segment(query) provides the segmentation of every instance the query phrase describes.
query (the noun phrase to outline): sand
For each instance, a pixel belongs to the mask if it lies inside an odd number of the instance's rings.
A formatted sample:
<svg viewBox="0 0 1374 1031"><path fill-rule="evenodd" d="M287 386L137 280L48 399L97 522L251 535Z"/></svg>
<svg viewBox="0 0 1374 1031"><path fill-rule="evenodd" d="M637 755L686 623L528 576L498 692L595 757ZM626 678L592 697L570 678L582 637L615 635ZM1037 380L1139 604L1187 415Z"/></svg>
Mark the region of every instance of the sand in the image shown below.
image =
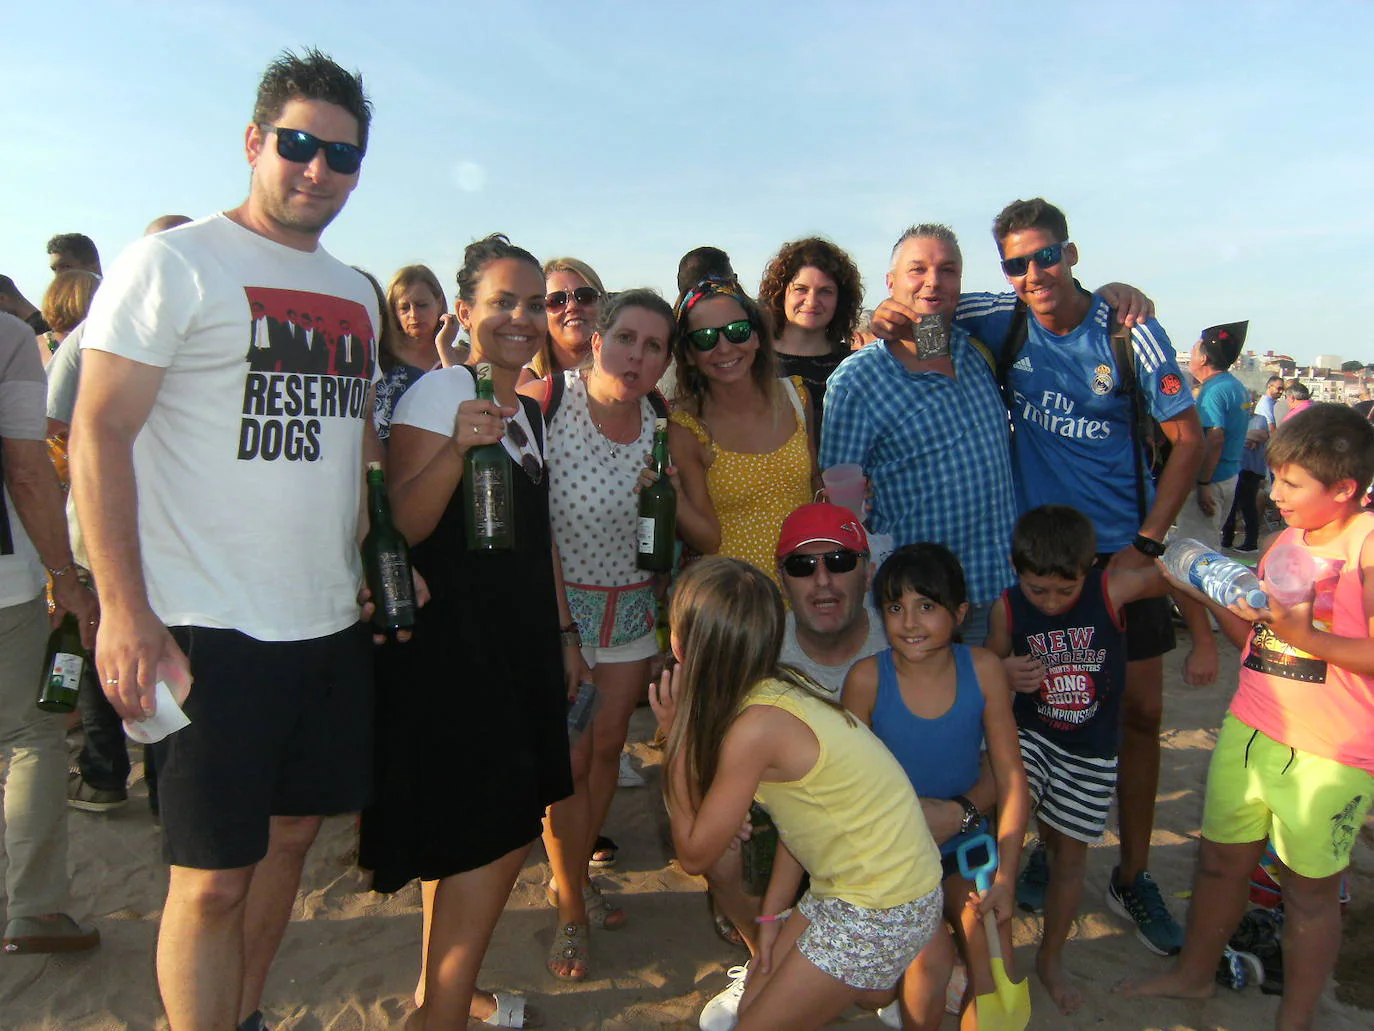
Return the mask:
<svg viewBox="0 0 1374 1031"><path fill-rule="evenodd" d="M658 756L647 745L653 718L641 708L632 727L633 750L650 780L649 789L619 790L607 830L621 845L618 865L601 880L631 916L628 928L592 938L592 978L579 984L560 982L545 972L543 959L553 935L554 917L542 899L547 866L536 846L499 925L480 981L484 986L525 993L544 1014L549 1028L619 1031L660 1028L693 1029L702 1004L728 983L723 971L744 957L713 935L700 882L673 865L657 788ZM104 938L100 949L84 956L0 957L0 1031L81 1031L85 1029L166 1029L155 985L153 953L166 876L142 781L136 778L129 806L105 815L70 814L74 913L92 915ZM265 1012L278 1031L371 1031L398 1027L408 1010L418 968L419 892L415 885L392 897L374 895L352 862L356 843L352 818L328 819L308 864L293 918L266 989ZM1071 1018L1059 1015L1032 976L1033 1029L1256 1031L1272 1026L1277 1000L1251 988L1238 992L1222 989L1210 1001L1127 1000L1110 991L1119 980L1163 968L1166 961L1150 954L1104 906L1103 892L1116 856L1112 837L1090 852L1086 906L1065 961L1081 987L1086 1004ZM1236 678L1236 652L1222 643L1222 682L1208 688L1190 688L1178 677L1181 651L1168 659L1164 754L1152 869L1177 917L1186 910L1209 750ZM1338 985L1327 991L1318 1024L1329 1031L1364 1031L1374 1025L1374 825L1373 820L1362 831L1352 870L1356 900L1347 916ZM1017 917L1015 935L1020 975L1031 968L1039 918ZM875 1017L853 1009L839 1021L856 1031L883 1027Z"/></svg>

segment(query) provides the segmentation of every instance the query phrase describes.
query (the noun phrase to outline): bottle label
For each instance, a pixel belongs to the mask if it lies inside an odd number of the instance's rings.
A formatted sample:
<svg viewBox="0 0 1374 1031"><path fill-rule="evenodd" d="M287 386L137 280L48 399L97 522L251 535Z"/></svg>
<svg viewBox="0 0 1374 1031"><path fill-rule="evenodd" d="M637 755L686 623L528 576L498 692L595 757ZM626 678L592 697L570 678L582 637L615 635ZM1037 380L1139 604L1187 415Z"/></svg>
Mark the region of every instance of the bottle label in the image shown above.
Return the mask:
<svg viewBox="0 0 1374 1031"><path fill-rule="evenodd" d="M646 517L640 516L638 520L637 549L639 555L650 555L654 553L656 542L656 520L652 517Z"/></svg>
<svg viewBox="0 0 1374 1031"><path fill-rule="evenodd" d="M49 688L54 691L74 692L78 690L85 663L82 656L58 651L54 656L49 681Z"/></svg>
<svg viewBox="0 0 1374 1031"><path fill-rule="evenodd" d="M505 469L480 466L475 469L473 489L474 509L473 515L478 538L502 537L508 532L507 489Z"/></svg>
<svg viewBox="0 0 1374 1031"><path fill-rule="evenodd" d="M376 561L379 578L380 599L375 599L383 610L389 622L395 622L400 618L413 616L415 606L409 564L405 556L398 552L383 552L377 555Z"/></svg>

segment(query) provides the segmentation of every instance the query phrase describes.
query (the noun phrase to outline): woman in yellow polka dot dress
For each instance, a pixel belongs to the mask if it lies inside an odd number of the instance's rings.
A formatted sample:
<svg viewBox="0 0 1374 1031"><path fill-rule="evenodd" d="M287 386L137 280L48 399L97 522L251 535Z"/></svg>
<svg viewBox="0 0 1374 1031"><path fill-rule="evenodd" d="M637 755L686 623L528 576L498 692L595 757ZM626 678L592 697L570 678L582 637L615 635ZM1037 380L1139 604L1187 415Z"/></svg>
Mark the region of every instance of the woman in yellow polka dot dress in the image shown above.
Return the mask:
<svg viewBox="0 0 1374 1031"><path fill-rule="evenodd" d="M793 509L811 500L816 487L815 460L807 428L807 407L798 381L778 379L770 334L759 308L734 281L707 279L688 291L680 302L674 344L679 386L670 431L670 446L680 485L678 523L680 535L695 551L742 559L777 579L775 551L782 521Z"/></svg>

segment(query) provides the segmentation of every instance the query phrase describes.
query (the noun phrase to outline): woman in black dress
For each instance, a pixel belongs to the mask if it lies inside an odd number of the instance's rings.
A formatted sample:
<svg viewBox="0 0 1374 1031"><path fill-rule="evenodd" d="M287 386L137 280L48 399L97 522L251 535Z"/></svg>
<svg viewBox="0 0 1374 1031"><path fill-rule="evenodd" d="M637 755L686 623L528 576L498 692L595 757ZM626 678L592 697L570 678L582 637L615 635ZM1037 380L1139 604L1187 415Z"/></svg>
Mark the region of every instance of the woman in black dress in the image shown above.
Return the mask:
<svg viewBox="0 0 1374 1031"><path fill-rule="evenodd" d="M547 480L542 469L542 422L536 404L515 394L517 376L545 338L544 278L537 260L499 235L469 245L459 277L458 317L472 339L472 361L490 363L496 402L476 400L474 369L459 366L428 373L407 392L393 418L389 455L394 521L411 543L413 564L428 582L432 600L422 609L410 644L378 655L377 801L363 816L361 859L374 873L374 890L393 892L418 876L423 881L426 915L423 1003L406 1025L413 1031L463 1026L486 945L532 843L539 838L544 807L572 793L565 702L584 670L575 633L559 635L571 623L550 533ZM466 452L474 446L499 442L507 449L514 486L515 548L501 551L468 551L461 480Z"/></svg>

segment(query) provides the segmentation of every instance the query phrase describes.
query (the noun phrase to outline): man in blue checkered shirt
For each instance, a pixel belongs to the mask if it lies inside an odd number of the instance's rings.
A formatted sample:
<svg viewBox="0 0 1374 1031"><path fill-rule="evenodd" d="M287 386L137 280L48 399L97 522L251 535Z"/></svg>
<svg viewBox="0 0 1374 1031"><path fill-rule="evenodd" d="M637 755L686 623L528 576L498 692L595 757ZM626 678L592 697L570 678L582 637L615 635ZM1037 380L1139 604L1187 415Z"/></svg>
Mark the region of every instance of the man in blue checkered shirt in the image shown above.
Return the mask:
<svg viewBox="0 0 1374 1031"><path fill-rule="evenodd" d="M900 339L879 340L848 357L828 379L819 458L821 468L850 462L862 465L872 487L872 507L867 522L871 532L892 535L894 546L923 541L942 542L958 555L967 576L970 610L961 629L965 643L981 646L986 636L988 611L1001 592L1016 580L1008 557L1015 510L1011 475L1007 412L990 366L962 328L951 329L948 356L919 358L911 324ZM941 314L951 318L960 298L963 259L954 233L944 225L925 224L908 228L895 245L886 281L893 305L910 318Z"/></svg>

